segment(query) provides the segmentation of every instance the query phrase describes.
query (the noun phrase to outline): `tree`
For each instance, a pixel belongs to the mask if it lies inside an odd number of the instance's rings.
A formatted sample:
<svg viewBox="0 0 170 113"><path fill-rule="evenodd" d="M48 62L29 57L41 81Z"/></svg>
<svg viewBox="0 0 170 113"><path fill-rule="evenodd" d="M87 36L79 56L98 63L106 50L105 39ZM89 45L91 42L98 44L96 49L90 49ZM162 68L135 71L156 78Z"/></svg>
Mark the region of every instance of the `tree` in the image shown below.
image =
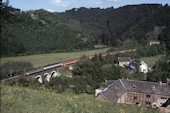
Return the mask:
<svg viewBox="0 0 170 113"><path fill-rule="evenodd" d="M8 78L7 77L16 75L21 73L25 73L23 72L25 71L33 68L33 64L29 62L21 61L9 61L5 63L2 63L0 67L1 67L1 70L0 79Z"/></svg>
<svg viewBox="0 0 170 113"><path fill-rule="evenodd" d="M102 67L103 73L105 77L105 79L114 80L121 79L122 78L119 67L115 67L117 66L110 64L112 65L109 64L104 65Z"/></svg>
<svg viewBox="0 0 170 113"><path fill-rule="evenodd" d="M167 56L166 58L162 58L162 59L155 63L153 70L153 72L149 73L147 77L147 80L150 81L156 81L159 82L157 81L167 82L167 78L170 78L170 73L169 75L170 71L170 64L169 59Z"/></svg>

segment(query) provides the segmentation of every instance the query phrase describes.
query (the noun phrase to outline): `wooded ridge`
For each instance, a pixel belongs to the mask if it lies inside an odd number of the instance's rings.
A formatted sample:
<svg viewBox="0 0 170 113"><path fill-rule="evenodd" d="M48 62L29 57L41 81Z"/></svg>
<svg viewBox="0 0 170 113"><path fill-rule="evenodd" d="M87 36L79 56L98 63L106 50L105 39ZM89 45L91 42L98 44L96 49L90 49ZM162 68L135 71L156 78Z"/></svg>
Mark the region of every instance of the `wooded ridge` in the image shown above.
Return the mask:
<svg viewBox="0 0 170 113"><path fill-rule="evenodd" d="M166 28L160 38L161 42L165 43L167 48L170 48L168 45L169 41L168 36L170 35L166 32L169 30L170 21L169 23L170 8L168 5L154 4L129 5L117 8L116 9L112 7L107 9L93 8L86 8L82 7L77 9L75 8L62 13L52 13L42 9L38 10L26 11L21 11L18 9L12 8L5 4L1 4L1 26L2 24L1 33L1 57L9 56L13 56L33 54L41 53L56 52L61 52L78 51L92 49L94 48L94 45L101 44L107 45L109 46L118 47L126 44L129 40L132 45L145 45L149 39L146 34L154 29L155 26L165 26Z"/></svg>

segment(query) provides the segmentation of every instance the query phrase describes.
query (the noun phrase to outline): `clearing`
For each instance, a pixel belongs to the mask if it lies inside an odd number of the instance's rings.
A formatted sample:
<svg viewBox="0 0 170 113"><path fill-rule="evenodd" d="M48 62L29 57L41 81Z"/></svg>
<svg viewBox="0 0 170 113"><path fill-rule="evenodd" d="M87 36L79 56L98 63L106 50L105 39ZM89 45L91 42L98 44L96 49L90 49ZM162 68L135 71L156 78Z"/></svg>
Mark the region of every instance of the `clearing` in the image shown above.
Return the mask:
<svg viewBox="0 0 170 113"><path fill-rule="evenodd" d="M86 51L76 52L60 53L51 53L45 54L31 55L23 56L13 57L9 57L1 58L1 63L4 63L8 61L27 61L32 63L34 67L39 67L44 66L48 64L51 64L56 63L62 61L68 60L70 59L79 58L84 55L88 56L90 55L94 55L95 53L97 54L106 52L109 48L105 48L103 49L99 49Z"/></svg>
<svg viewBox="0 0 170 113"><path fill-rule="evenodd" d="M9 86L1 85L1 109L2 113L158 113L158 111L154 111L150 109L147 109L136 107L126 105L118 104L112 104L104 102L94 99L94 95L83 94L75 95L77 94L69 93L70 92L60 94L43 90L36 90L28 88L16 86Z"/></svg>

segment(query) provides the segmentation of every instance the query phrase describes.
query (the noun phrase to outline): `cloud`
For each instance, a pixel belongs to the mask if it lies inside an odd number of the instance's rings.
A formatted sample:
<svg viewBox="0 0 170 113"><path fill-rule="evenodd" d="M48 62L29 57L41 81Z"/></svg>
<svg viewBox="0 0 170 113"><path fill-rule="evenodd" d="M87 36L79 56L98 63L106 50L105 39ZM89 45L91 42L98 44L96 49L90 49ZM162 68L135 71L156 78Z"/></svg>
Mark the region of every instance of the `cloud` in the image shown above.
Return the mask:
<svg viewBox="0 0 170 113"><path fill-rule="evenodd" d="M50 12L54 12L54 10L50 9L45 9Z"/></svg>
<svg viewBox="0 0 170 113"><path fill-rule="evenodd" d="M64 0L51 0L51 3L57 6L62 7L68 7L69 3L67 2L62 1Z"/></svg>

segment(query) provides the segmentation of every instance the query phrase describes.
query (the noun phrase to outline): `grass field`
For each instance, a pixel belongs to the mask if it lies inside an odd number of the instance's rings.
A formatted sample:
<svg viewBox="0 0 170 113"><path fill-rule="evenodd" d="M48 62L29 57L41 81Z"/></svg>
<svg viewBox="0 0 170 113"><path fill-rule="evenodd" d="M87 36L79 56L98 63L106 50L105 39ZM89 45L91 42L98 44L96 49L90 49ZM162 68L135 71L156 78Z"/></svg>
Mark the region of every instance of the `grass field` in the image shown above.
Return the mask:
<svg viewBox="0 0 170 113"><path fill-rule="evenodd" d="M79 58L84 55L88 56L89 55L94 55L95 53L99 54L97 53L102 53L107 51L110 48L103 48L105 49L100 49L88 51L77 52L63 53L50 53L46 54L32 55L25 56L11 57L1 58L1 63L3 63L9 61L27 61L31 62L34 66L34 67L38 67L53 63L55 63L61 61L77 58Z"/></svg>
<svg viewBox="0 0 170 113"><path fill-rule="evenodd" d="M98 100L94 99L93 95L89 95L85 94L77 95L69 93L59 94L52 92L48 92L36 90L31 89L22 87L14 86L6 86L2 85L1 88L1 113L158 113L158 111L155 111L147 109L134 107L125 105L117 104L113 104L102 102Z"/></svg>
<svg viewBox="0 0 170 113"><path fill-rule="evenodd" d="M153 66L155 63L155 62L159 60L163 55L156 55L158 56L148 57L143 57L140 59L149 65L149 66Z"/></svg>

